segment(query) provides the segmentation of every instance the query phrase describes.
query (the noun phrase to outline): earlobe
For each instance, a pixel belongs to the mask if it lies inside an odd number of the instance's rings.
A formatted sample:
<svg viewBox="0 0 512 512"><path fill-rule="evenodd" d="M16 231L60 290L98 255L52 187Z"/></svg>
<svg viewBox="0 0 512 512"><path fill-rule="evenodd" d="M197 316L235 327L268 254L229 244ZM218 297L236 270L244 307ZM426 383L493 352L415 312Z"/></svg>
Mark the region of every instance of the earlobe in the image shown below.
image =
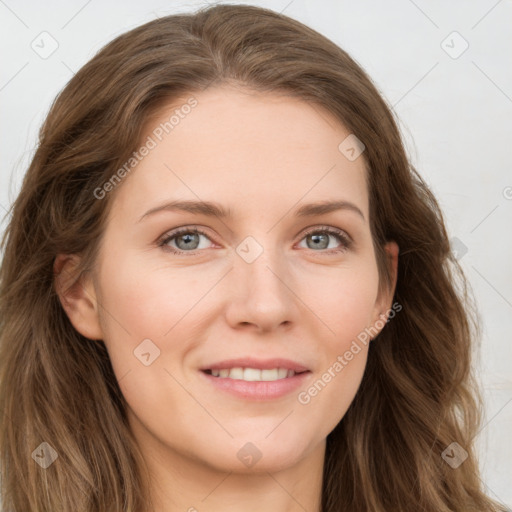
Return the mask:
<svg viewBox="0 0 512 512"><path fill-rule="evenodd" d="M95 287L90 275L85 275L77 276L77 270L80 260L78 256L61 254L56 257L54 264L54 275L55 289L63 308L72 324L79 333L90 339L103 339L103 335L100 324L99 319Z"/></svg>

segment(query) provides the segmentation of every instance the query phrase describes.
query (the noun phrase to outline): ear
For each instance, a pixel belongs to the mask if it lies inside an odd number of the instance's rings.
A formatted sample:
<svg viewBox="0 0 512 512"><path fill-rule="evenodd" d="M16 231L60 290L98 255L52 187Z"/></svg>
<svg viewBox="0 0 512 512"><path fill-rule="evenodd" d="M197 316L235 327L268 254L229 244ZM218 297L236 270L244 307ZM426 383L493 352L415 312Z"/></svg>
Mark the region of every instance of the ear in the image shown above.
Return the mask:
<svg viewBox="0 0 512 512"><path fill-rule="evenodd" d="M389 286L383 287L380 290L375 305L373 323L373 331L379 331L371 337L374 338L378 335L386 323L389 313L392 308L392 302L396 287L398 270L398 260L399 248L396 242L390 241L384 245L384 249L386 257L386 261L390 277L390 281Z"/></svg>
<svg viewBox="0 0 512 512"><path fill-rule="evenodd" d="M99 320L96 292L93 281L90 274L84 274L77 276L77 270L80 259L78 256L74 255L59 254L54 261L54 272L55 288L63 308L72 324L78 332L87 338L99 340L103 339L103 334Z"/></svg>

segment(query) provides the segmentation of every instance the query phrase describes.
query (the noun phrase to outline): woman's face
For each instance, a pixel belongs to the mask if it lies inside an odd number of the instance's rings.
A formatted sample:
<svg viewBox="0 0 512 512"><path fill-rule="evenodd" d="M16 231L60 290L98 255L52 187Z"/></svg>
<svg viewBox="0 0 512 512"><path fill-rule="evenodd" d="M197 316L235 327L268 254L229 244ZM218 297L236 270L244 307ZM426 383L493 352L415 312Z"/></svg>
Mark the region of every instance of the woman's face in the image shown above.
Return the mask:
<svg viewBox="0 0 512 512"><path fill-rule="evenodd" d="M117 188L90 291L95 298L94 314L78 323L83 334L93 337L97 332L106 344L119 385L127 402L130 425L144 451L163 464L178 457L224 471L273 471L291 466L324 447L325 438L342 418L354 398L364 372L368 349L366 328L380 329L392 300L392 290L378 297L378 270L369 226L369 204L363 157L355 158L360 149L343 126L321 108L290 97L219 87L192 95L171 104L145 126L141 144L147 144L147 153ZM310 204L340 202L343 207L321 211L306 206ZM392 242L386 247L396 266L396 246ZM187 209L164 207L174 202L189 204ZM216 208L193 206L196 202L214 204ZM223 216L210 214L218 209L230 214Z"/></svg>

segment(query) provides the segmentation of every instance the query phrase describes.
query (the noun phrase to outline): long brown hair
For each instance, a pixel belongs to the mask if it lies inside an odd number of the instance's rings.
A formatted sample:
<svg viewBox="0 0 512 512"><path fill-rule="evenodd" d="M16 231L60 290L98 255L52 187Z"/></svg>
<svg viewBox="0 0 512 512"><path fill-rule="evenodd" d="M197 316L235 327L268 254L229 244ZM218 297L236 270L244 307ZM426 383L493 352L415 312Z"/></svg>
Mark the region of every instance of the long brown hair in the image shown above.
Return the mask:
<svg viewBox="0 0 512 512"><path fill-rule="evenodd" d="M80 254L82 263L75 277L92 269L115 190L99 200L94 192L106 183L140 144L142 126L164 101L230 81L264 92L284 92L328 110L364 143L370 201L370 221L382 284L390 279L382 247L387 240L395 240L401 248L395 299L403 308L370 345L367 368L352 405L327 440L322 497L322 512L349 510L353 512L467 512L505 510L483 493L472 443L480 422L481 401L472 372L471 351L478 334L465 276L450 250L441 210L429 189L409 162L393 114L365 72L343 50L317 32L288 17L254 6L218 5L191 14L166 16L138 27L112 40L70 80L53 104L39 134L39 145L11 210L12 215L2 241L4 256L0 274L0 437L3 506L5 512L106 511L145 512L149 507L148 476L125 416L125 403L103 342L85 339L71 325L57 297L53 265L57 253ZM469 456L456 469L446 462L442 453L455 441ZM46 470L34 461L48 458Z"/></svg>

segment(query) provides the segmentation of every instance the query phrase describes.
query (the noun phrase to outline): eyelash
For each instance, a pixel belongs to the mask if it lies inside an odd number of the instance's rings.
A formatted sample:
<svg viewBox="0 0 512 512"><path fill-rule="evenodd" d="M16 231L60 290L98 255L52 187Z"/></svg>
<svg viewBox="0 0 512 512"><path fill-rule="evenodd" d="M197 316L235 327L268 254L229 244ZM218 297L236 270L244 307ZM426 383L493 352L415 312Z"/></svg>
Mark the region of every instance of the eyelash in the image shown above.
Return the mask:
<svg viewBox="0 0 512 512"><path fill-rule="evenodd" d="M340 254L350 249L353 243L349 236L339 229L326 226L312 228L305 232L302 237L301 240L312 234L322 233L337 237L341 243L341 247L334 249L324 249L320 251L312 251L315 252L320 252L324 254ZM202 230L198 228L183 227L166 234L158 243L158 247L160 247L164 250L179 255L189 254L192 255L197 255L197 251L201 252L203 250L201 249L194 251L183 251L172 248L167 245L170 241L184 234L200 234L210 239L210 236Z"/></svg>

